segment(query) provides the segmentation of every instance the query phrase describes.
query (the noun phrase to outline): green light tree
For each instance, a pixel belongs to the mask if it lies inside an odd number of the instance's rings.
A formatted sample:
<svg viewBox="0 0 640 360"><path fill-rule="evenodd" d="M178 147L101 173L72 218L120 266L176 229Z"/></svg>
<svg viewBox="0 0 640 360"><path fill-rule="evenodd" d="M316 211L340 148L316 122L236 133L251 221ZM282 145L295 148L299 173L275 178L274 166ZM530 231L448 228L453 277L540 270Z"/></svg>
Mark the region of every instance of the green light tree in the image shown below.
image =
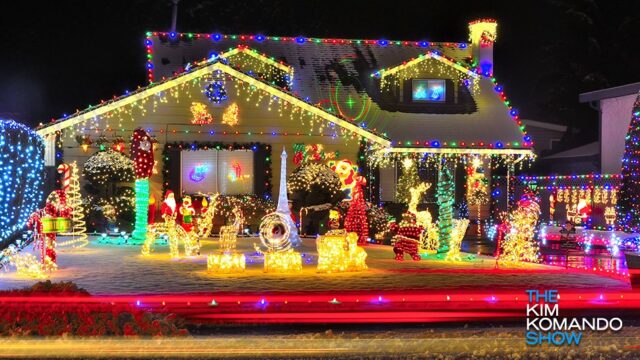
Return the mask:
<svg viewBox="0 0 640 360"><path fill-rule="evenodd" d="M406 158L402 163L402 173L398 181L396 192L396 202L401 203L408 204L411 198L410 189L419 185L420 181L417 168L416 162L412 159Z"/></svg>

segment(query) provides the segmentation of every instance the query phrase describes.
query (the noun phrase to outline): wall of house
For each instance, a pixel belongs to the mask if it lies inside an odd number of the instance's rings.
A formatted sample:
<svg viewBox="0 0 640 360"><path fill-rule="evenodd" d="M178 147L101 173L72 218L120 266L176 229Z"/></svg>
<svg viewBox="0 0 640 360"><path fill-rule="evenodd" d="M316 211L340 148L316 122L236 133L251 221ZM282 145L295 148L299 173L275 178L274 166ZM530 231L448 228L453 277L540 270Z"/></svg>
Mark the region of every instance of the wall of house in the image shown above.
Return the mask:
<svg viewBox="0 0 640 360"><path fill-rule="evenodd" d="M630 122L632 113L633 105L637 95L635 94L621 97L600 100L601 116L601 173L614 174L620 173L621 169L621 161L624 151L625 139Z"/></svg>
<svg viewBox="0 0 640 360"><path fill-rule="evenodd" d="M273 104L269 112L268 97L263 97L260 102L257 95L249 96L242 90L237 93L233 81L227 81L227 92L230 98L221 105L214 105L207 100L201 91L203 84L196 82L184 87L177 96L166 95L166 102L149 101L143 106L145 113L136 108L131 115L123 114L115 115L108 121L100 120L64 130L64 162L77 161L81 168L87 158L97 151L97 145L93 145L88 151L84 152L75 139L75 134L89 134L94 142L102 131L97 132L91 128L96 124L102 130L108 122L115 130L121 127L126 131L110 131L104 132L110 140L118 136L124 137L127 148L126 154L129 155L129 138L136 127L151 129L150 133L155 136L158 142L155 153L158 173L151 177L151 190L156 199L162 199L162 152L165 144L178 141L195 142L247 143L252 142L266 143L272 145L272 197L277 198L280 181L280 154L285 147L288 154L287 172L291 173L295 167L293 160L293 144L300 143L309 144L324 143L326 151L339 151L341 159L350 159L355 163L359 146L357 138L349 140L342 137L319 136L318 126L326 123L322 120L317 120L315 125L310 124L307 116L297 113L291 116L290 106L279 115L278 106ZM194 101L206 104L213 118L213 125L191 125L192 114L190 108ZM239 124L235 126L221 124L222 116L225 109L235 101L239 107ZM333 132L326 124L322 133L329 134ZM271 135L273 132L286 135ZM209 131L215 132L212 136Z"/></svg>
<svg viewBox="0 0 640 360"><path fill-rule="evenodd" d="M534 150L538 156L544 151L551 149L554 142L559 142L562 138L564 134L564 131L559 131L530 125L525 122L527 132L532 138L535 143L534 146Z"/></svg>

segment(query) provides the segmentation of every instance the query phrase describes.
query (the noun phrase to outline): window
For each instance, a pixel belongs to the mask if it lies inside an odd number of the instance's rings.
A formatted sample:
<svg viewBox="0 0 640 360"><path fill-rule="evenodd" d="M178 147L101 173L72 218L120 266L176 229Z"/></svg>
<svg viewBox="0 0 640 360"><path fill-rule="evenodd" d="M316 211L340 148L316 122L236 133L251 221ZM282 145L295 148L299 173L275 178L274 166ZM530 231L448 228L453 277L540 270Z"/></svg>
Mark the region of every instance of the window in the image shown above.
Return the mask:
<svg viewBox="0 0 640 360"><path fill-rule="evenodd" d="M412 79L412 101L417 102L444 102L446 99L446 87L444 79Z"/></svg>
<svg viewBox="0 0 640 360"><path fill-rule="evenodd" d="M193 194L198 192L209 193L219 192L224 195L252 194L254 190L253 167L254 152L247 150L237 150L233 151L223 150L200 150L196 151L181 151L181 187L187 194Z"/></svg>

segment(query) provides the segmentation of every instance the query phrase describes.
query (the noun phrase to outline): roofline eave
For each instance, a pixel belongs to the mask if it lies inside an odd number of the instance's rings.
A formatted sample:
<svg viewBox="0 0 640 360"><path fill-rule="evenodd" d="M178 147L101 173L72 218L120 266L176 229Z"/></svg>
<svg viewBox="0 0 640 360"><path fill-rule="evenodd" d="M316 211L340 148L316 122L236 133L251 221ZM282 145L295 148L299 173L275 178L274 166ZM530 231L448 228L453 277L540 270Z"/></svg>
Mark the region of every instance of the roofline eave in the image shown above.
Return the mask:
<svg viewBox="0 0 640 360"><path fill-rule="evenodd" d="M528 148L524 149L489 149L467 148L437 148L427 147L423 148L409 147L411 148L393 147L392 148L380 150L389 153L411 153L434 154L461 155L510 155L531 156L535 156L533 150Z"/></svg>
<svg viewBox="0 0 640 360"><path fill-rule="evenodd" d="M354 124L342 119L281 90L265 83L219 62L215 62L188 73L181 74L170 80L150 86L136 93L121 98L58 122L37 130L36 133L43 137L64 129L86 121L109 112L117 108L128 105L140 100L212 72L216 70L220 70L234 77L280 98L311 113L337 125L362 137L386 147L390 147L392 142Z"/></svg>

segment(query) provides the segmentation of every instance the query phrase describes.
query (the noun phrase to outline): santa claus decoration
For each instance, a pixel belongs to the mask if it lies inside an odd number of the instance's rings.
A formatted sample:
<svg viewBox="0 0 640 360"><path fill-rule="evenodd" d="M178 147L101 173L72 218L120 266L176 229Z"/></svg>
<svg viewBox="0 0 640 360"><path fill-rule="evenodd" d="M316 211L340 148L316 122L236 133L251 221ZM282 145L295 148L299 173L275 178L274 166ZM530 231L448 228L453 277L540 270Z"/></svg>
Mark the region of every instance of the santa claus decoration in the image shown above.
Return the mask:
<svg viewBox="0 0 640 360"><path fill-rule="evenodd" d="M175 197L173 191L169 190L167 190L165 194L165 198L161 206L161 214L165 221L169 218L175 216L176 212L176 202Z"/></svg>
<svg viewBox="0 0 640 360"><path fill-rule="evenodd" d="M390 228L391 232L397 234L393 237L394 245L393 251L396 255L395 259L398 261L403 261L405 253L409 254L413 260L418 261L421 259L419 254L420 236L424 229L424 227L417 225L415 214L408 212L404 212L402 221L398 224L395 221L390 223Z"/></svg>

